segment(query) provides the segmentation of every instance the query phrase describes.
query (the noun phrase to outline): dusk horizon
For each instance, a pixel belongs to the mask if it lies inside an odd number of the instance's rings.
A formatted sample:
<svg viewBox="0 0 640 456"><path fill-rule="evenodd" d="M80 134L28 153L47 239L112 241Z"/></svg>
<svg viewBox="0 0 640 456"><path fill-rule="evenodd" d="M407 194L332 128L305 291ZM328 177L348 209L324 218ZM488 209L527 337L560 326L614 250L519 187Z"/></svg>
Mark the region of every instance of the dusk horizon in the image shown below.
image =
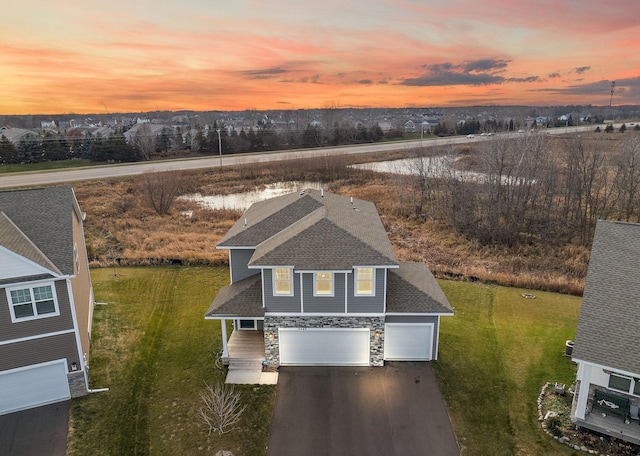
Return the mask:
<svg viewBox="0 0 640 456"><path fill-rule="evenodd" d="M108 4L93 2L82 7L32 0L15 5L5 13L5 25L0 32L0 78L5 88L0 106L1 115L49 115L173 111L209 111L401 108L447 108L481 106L640 105L640 66L633 42L639 30L640 3L620 0L605 5L594 0L535 0L516 2L493 0L475 3L457 0L447 2L378 0L345 4L332 0L310 5L285 0L268 4L245 0L229 5L216 5L197 0L174 4L164 0L131 4L117 0Z"/></svg>

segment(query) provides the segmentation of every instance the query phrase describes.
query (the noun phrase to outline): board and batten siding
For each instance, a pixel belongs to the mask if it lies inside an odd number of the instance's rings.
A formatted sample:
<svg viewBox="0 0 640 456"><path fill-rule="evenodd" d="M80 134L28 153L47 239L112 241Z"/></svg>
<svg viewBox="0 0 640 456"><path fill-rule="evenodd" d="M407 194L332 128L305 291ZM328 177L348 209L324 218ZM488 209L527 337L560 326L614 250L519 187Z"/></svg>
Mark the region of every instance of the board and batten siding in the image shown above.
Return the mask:
<svg viewBox="0 0 640 456"><path fill-rule="evenodd" d="M80 370L81 365L74 332L70 332L62 334L0 345L0 371L36 364L63 358L67 359L67 369L70 370L71 363L75 362Z"/></svg>
<svg viewBox="0 0 640 456"><path fill-rule="evenodd" d="M229 249L229 259L232 283L235 283L253 275L261 273L259 269L248 269L248 263L255 251L255 249L251 249Z"/></svg>
<svg viewBox="0 0 640 456"><path fill-rule="evenodd" d="M334 279L333 284L334 288L334 292L333 296L314 296L314 273L302 273L303 291L303 309L304 313L345 313L345 288L346 286L345 273L340 272L333 275Z"/></svg>
<svg viewBox="0 0 640 456"><path fill-rule="evenodd" d="M347 313L384 313L386 278L386 269L375 269L375 296L355 296L354 289L355 272L347 275Z"/></svg>
<svg viewBox="0 0 640 456"><path fill-rule="evenodd" d="M300 274L296 273L293 274L293 296L281 296L283 295L274 296L273 291L273 271L270 269L264 269L262 273L263 275L264 294L265 310L268 312L301 312Z"/></svg>
<svg viewBox="0 0 640 456"><path fill-rule="evenodd" d="M0 332L0 342L27 337L39 334L57 332L72 329L74 328L73 319L71 311L66 280L59 280L54 283L60 315L56 316L52 316L34 319L33 320L12 322L7 293L5 288L0 288L0 326L2 329ZM25 287L34 285L25 282Z"/></svg>

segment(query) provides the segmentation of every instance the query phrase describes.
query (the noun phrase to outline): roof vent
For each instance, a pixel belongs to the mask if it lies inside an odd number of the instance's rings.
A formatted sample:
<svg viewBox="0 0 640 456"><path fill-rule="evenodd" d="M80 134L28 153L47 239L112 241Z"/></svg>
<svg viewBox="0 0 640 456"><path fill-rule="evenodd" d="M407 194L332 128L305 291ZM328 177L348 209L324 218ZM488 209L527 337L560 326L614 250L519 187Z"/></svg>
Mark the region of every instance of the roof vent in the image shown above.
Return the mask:
<svg viewBox="0 0 640 456"><path fill-rule="evenodd" d="M350 197L350 203L353 204L353 197Z"/></svg>
<svg viewBox="0 0 640 456"><path fill-rule="evenodd" d="M321 197L324 197L324 192L323 188L320 189L321 193Z"/></svg>
<svg viewBox="0 0 640 456"><path fill-rule="evenodd" d="M302 196L303 196L305 192L304 191L303 189L302 191L300 191L299 195Z"/></svg>
<svg viewBox="0 0 640 456"><path fill-rule="evenodd" d="M247 219L245 216L244 222L244 226L248 225L247 224Z"/></svg>

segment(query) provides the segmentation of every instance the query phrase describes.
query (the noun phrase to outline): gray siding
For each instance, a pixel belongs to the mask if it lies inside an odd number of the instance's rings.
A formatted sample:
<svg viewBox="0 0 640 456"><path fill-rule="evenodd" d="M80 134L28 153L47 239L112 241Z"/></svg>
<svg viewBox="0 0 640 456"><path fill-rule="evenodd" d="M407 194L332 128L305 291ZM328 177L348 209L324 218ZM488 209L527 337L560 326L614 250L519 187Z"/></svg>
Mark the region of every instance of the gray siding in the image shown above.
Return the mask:
<svg viewBox="0 0 640 456"><path fill-rule="evenodd" d="M303 273L303 305L304 313L345 313L345 292L346 282L344 273L334 273L334 297L314 296L313 294L314 290L313 273Z"/></svg>
<svg viewBox="0 0 640 456"><path fill-rule="evenodd" d="M255 249L229 249L230 261L230 267L232 283L234 283L256 274L261 273L259 269L248 269L248 263L255 250Z"/></svg>
<svg viewBox="0 0 640 456"><path fill-rule="evenodd" d="M375 269L375 296L355 296L354 289L355 272L347 275L347 300L348 304L347 311L349 313L384 313L384 301L386 269Z"/></svg>
<svg viewBox="0 0 640 456"><path fill-rule="evenodd" d="M11 315L6 290L0 287L0 341L4 341L21 338L28 337L35 335L73 329L73 321L67 287L66 280L60 280L55 282L55 286L60 315L13 323L11 321Z"/></svg>
<svg viewBox="0 0 640 456"><path fill-rule="evenodd" d="M294 292L293 296L274 296L273 292L272 269L263 269L263 280L264 288L263 293L265 305L265 310L268 312L301 312L301 307L300 278L300 274L293 273L293 286Z"/></svg>
<svg viewBox="0 0 640 456"><path fill-rule="evenodd" d="M80 369L80 362L75 337L75 333L68 333L55 336L29 340L22 342L0 345L0 371L36 364L63 358L67 359L67 369L70 369L71 363L75 362Z"/></svg>

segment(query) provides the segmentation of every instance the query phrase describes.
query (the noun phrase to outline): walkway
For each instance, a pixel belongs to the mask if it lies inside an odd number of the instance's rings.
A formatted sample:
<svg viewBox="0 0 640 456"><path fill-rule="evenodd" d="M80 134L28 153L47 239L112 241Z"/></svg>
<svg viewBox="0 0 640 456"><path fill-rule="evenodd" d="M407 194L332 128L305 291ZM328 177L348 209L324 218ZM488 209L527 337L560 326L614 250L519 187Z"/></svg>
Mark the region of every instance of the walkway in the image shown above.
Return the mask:
<svg viewBox="0 0 640 456"><path fill-rule="evenodd" d="M264 336L263 331L251 330L234 330L231 335L228 342L229 362L228 372L225 383L230 384L277 384L278 378L278 372L262 372L262 363L265 359L264 352Z"/></svg>

